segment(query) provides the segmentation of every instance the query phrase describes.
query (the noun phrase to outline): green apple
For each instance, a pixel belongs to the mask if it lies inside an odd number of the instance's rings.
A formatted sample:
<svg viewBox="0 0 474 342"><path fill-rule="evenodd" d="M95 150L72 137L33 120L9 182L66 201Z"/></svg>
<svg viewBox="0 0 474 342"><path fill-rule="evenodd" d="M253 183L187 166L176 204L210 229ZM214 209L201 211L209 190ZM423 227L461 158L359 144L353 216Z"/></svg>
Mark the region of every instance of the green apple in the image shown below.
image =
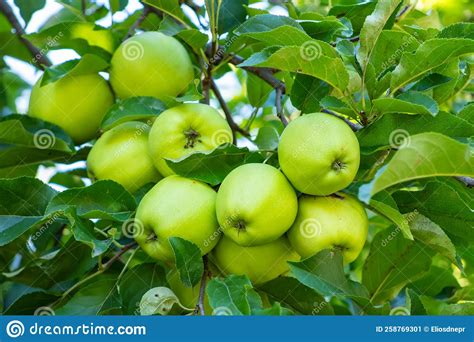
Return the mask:
<svg viewBox="0 0 474 342"><path fill-rule="evenodd" d="M169 241L169 237L179 237L194 243L201 249L203 256L213 249L219 239L215 238L218 233L218 225L215 213L216 192L209 186L201 182L174 175L165 178L160 181L143 197L137 209L135 221L136 240L143 250L152 257L164 261L174 261L174 255Z"/></svg>
<svg viewBox="0 0 474 342"><path fill-rule="evenodd" d="M106 132L96 141L89 154L87 160L87 165L89 173L91 177L99 180L104 179L110 179L119 183L129 191L134 192L144 185L150 182L157 182L161 177L153 164L148 148L148 138L150 126L143 122L131 121L119 125Z"/></svg>
<svg viewBox="0 0 474 342"><path fill-rule="evenodd" d="M183 104L169 109L160 114L155 121L150 132L149 142L149 146L154 163L156 167L162 175L166 176L174 174L172 170L167 164L164 158L171 159L178 159L186 156L194 152L211 150L222 144L232 142L232 131L226 120L221 116L217 110L210 106L203 104L192 103L190 104Z"/></svg>
<svg viewBox="0 0 474 342"><path fill-rule="evenodd" d="M66 76L56 81L40 86L41 82L41 77L32 89L28 111L29 115L57 125L70 135L76 144L81 144L93 138L98 131L101 122L106 113L114 101L114 96L108 84L102 77L97 74L86 74L88 75L70 76Z"/></svg>
<svg viewBox="0 0 474 342"><path fill-rule="evenodd" d="M71 29L70 38L75 39L83 39L87 41L90 46L96 46L101 48L110 53L113 53L114 49L114 39L111 31L89 22L79 22L72 25Z"/></svg>
<svg viewBox="0 0 474 342"><path fill-rule="evenodd" d="M267 282L289 271L289 267L286 261L298 261L299 257L291 247L286 237L281 237L267 244L247 247L239 245L224 235L211 253L212 260L223 274L228 274L245 275L255 284L259 284Z"/></svg>
<svg viewBox="0 0 474 342"><path fill-rule="evenodd" d="M358 170L360 161L360 152L358 140L348 125L340 119L325 113L305 114L291 122L282 133L278 148L278 156L281 169L296 189L306 194L325 196L336 192L348 186L354 179Z"/></svg>
<svg viewBox="0 0 474 342"><path fill-rule="evenodd" d="M224 234L240 245L245 246L251 246L265 244L275 240L281 236L290 228L297 214L297 195L283 174L272 166L264 164L246 164L236 168L228 174L220 186L217 197L216 206L217 217L221 228Z"/></svg>
<svg viewBox="0 0 474 342"><path fill-rule="evenodd" d="M176 96L184 92L194 77L193 68L190 58L186 50L178 40L158 32L146 32L130 38L123 42L114 53L111 62L110 81L116 95L121 98L126 98L136 96L151 96L163 99Z"/></svg>
<svg viewBox="0 0 474 342"><path fill-rule="evenodd" d="M328 197L321 197L302 195L299 200L299 208L297 217L293 225L287 234L290 242L297 253L304 258L309 257L324 249L329 249L336 248L341 249L345 263L349 263L355 260L360 253L365 243L368 232L368 220L367 215L363 207L358 200L345 194L336 194Z"/></svg>

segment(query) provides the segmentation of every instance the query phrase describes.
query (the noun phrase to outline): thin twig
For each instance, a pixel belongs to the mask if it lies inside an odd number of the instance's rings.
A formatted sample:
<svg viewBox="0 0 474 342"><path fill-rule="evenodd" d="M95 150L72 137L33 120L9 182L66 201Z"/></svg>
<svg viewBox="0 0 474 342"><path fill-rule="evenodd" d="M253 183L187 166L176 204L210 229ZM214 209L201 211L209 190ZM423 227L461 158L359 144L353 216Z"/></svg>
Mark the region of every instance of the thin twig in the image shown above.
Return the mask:
<svg viewBox="0 0 474 342"><path fill-rule="evenodd" d="M51 66L51 63L47 57L35 46L31 42L22 36L25 34L24 29L15 15L11 7L7 4L6 0L0 0L0 10L11 24L17 37L22 43L26 47L33 57L31 61L39 68L43 70L45 66Z"/></svg>
<svg viewBox="0 0 474 342"><path fill-rule="evenodd" d="M137 19L130 27L124 39L124 40L130 37L135 33L136 29L140 27L140 26L151 12L149 7L147 6L145 6L141 14Z"/></svg>
<svg viewBox="0 0 474 342"><path fill-rule="evenodd" d="M205 255L203 258L204 268L203 275L202 275L200 287L199 292L199 296L197 306L197 308L202 316L206 315L205 314L204 304L205 292L207 278L208 274L207 267L207 259Z"/></svg>
<svg viewBox="0 0 474 342"><path fill-rule="evenodd" d="M266 82L274 88L282 88L282 94L286 93L285 92L285 84L281 81L274 77L275 70L267 68L262 68L249 66L245 66L241 68L246 70L256 75ZM235 55L234 54L230 60L230 63L239 66L244 60L242 57Z"/></svg>
<svg viewBox="0 0 474 342"><path fill-rule="evenodd" d="M279 119L280 119L284 126L287 126L288 122L283 112L282 103L281 104L283 94L282 93L282 89L283 88L279 87L275 89L275 103L277 115Z"/></svg>
<svg viewBox="0 0 474 342"><path fill-rule="evenodd" d="M86 14L86 11L87 7L86 0L82 0L81 3L81 9L82 13L85 17Z"/></svg>
<svg viewBox="0 0 474 342"><path fill-rule="evenodd" d="M342 116L330 110L326 109L322 109L322 112L329 114L333 116L337 117L347 123L353 131L356 132L363 128L361 125L354 123Z"/></svg>
<svg viewBox="0 0 474 342"><path fill-rule="evenodd" d="M245 136L250 136L249 132L243 129L234 121L230 110L228 106L218 88L214 80L211 77L210 82L210 86L220 105L222 109L223 110L227 121L232 130L233 134L233 139L235 143L235 132L237 132Z"/></svg>

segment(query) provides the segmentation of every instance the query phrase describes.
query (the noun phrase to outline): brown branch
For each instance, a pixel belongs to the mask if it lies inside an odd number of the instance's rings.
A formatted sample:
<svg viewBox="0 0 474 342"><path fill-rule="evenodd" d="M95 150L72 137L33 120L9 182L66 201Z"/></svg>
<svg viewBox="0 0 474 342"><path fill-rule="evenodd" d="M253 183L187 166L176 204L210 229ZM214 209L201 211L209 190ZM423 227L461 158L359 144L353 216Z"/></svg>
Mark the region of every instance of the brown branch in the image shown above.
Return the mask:
<svg viewBox="0 0 474 342"><path fill-rule="evenodd" d="M198 301L196 309L196 311L199 311L200 315L204 316L205 314L204 302L205 294L206 283L208 275L207 266L207 259L205 255L203 258L204 268L201 280L199 294Z"/></svg>
<svg viewBox="0 0 474 342"><path fill-rule="evenodd" d="M283 95L286 91L285 84L274 76L275 70L267 68L262 68L249 66L245 66L241 68L252 73L256 75L266 82L274 88L281 88ZM244 59L234 54L230 60L230 64L231 63L237 66L242 63Z"/></svg>
<svg viewBox="0 0 474 342"><path fill-rule="evenodd" d="M275 89L275 104L277 115L285 127L286 125L287 127L288 121L283 112L282 103L282 95L283 97L282 89L283 88L279 87Z"/></svg>
<svg viewBox="0 0 474 342"><path fill-rule="evenodd" d="M108 262L103 265L103 271L107 270L112 264L116 261L126 252L136 246L137 246L137 243L135 242L131 242L123 247L120 251L107 261Z"/></svg>
<svg viewBox="0 0 474 342"><path fill-rule="evenodd" d="M47 57L35 46L31 42L22 36L25 34L24 29L15 15L11 7L7 4L6 0L0 0L0 10L13 27L15 34L22 43L28 50L31 54L33 58L32 61L37 67L43 70L45 66L51 66L51 63Z"/></svg>
<svg viewBox="0 0 474 342"><path fill-rule="evenodd" d="M136 30L144 21L151 12L149 6L145 6L141 14L137 19L130 27L124 39L125 40L130 37L134 34Z"/></svg>
<svg viewBox="0 0 474 342"><path fill-rule="evenodd" d="M249 132L248 132L240 127L233 119L231 112L228 106L218 88L214 80L211 77L210 82L210 86L220 105L222 109L223 110L227 121L232 130L233 134L233 140L235 143L235 132L237 132L243 135L248 137L250 136Z"/></svg>
<svg viewBox="0 0 474 342"><path fill-rule="evenodd" d="M85 16L86 14L87 7L86 0L81 0L81 10L83 15Z"/></svg>
<svg viewBox="0 0 474 342"><path fill-rule="evenodd" d="M353 131L356 132L363 128L361 125L354 123L342 116L330 110L326 109L322 109L322 112L329 114L338 118L342 120L348 124Z"/></svg>

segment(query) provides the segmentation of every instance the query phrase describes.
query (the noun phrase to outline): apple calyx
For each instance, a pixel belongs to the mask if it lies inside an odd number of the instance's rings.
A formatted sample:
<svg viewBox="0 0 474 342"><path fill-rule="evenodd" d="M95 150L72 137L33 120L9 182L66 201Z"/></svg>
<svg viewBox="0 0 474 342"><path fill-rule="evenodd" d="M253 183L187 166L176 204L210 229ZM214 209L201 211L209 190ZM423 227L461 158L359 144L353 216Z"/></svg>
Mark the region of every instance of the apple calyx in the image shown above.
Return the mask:
<svg viewBox="0 0 474 342"><path fill-rule="evenodd" d="M331 168L335 171L338 172L339 172L345 168L346 164L344 163L340 160L335 160L332 164Z"/></svg>
<svg viewBox="0 0 474 342"><path fill-rule="evenodd" d="M200 135L201 134L192 128L188 128L190 129L184 131L183 134L184 134L186 138L186 142L184 146L185 149L192 148L195 146L196 142L203 142L199 139Z"/></svg>

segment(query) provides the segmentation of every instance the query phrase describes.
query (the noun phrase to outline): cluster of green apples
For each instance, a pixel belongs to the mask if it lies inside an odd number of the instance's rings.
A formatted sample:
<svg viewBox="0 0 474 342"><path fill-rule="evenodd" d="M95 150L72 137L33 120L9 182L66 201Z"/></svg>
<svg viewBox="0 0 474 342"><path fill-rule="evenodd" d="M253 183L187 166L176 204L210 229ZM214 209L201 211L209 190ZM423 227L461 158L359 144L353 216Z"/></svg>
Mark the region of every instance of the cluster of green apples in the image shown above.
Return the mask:
<svg viewBox="0 0 474 342"><path fill-rule="evenodd" d="M176 175L165 160L183 158L194 152L210 151L223 144L232 142L232 132L227 122L216 109L204 104L187 103L170 108L150 122L132 121L122 123L105 132L95 141L87 160L88 171L92 179L112 179L133 193L149 182L156 183L143 197L136 212L136 240L143 250L155 259L173 263L174 255L169 242L169 237L180 237L192 242L200 248L202 255L209 254L209 258L218 274L246 274L254 284L264 283L288 272L288 261L308 257L326 248L340 248L346 263L356 260L366 240L368 221L364 208L355 198L339 192L352 182L358 170L360 157L358 141L349 127L339 119L323 113L306 114L292 121L284 130L278 148L278 157L281 170L266 164L244 164L229 173L217 191L205 183ZM29 114L60 126L79 144L92 140L98 135L100 123L116 97L123 99L136 96L175 97L184 92L193 78L193 66L187 51L176 39L157 32L147 32L130 38L123 42L113 54L109 76L110 84L99 74L68 76L42 86L39 79L31 94Z"/></svg>

